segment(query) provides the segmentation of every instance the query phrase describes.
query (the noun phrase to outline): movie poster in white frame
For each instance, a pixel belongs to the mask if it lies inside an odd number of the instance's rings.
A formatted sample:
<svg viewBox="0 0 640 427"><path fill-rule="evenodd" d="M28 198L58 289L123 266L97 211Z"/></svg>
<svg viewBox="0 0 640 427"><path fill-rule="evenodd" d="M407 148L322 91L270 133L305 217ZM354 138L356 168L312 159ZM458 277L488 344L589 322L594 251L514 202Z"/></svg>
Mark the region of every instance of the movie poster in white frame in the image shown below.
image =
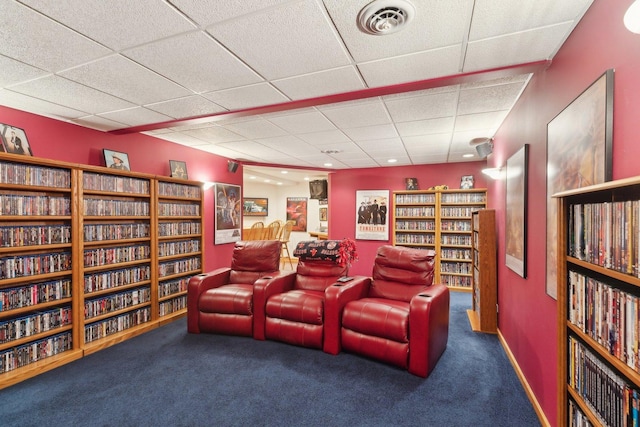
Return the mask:
<svg viewBox="0 0 640 427"><path fill-rule="evenodd" d="M355 238L358 240L378 240L389 241L389 190L356 190L356 227Z"/></svg>

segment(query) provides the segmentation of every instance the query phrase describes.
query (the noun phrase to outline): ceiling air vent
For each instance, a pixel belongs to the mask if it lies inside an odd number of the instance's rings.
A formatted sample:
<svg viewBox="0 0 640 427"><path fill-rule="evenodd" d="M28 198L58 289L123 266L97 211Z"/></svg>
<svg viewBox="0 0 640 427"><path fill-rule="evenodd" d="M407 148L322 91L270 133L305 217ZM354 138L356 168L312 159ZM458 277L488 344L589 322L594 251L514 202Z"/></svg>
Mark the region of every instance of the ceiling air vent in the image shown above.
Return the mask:
<svg viewBox="0 0 640 427"><path fill-rule="evenodd" d="M412 4L404 0L376 0L371 3L361 10L358 16L358 26L363 32L374 35L385 35L394 33L400 30L413 19L415 10Z"/></svg>

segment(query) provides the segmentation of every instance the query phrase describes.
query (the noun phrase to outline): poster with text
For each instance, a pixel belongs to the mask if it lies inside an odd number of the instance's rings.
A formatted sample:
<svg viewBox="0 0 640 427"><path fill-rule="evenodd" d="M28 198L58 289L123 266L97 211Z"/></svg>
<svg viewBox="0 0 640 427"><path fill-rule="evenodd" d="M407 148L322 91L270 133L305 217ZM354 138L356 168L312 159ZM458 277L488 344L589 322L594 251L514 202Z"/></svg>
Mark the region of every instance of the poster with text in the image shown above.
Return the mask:
<svg viewBox="0 0 640 427"><path fill-rule="evenodd" d="M308 200L307 197L287 197L286 216L287 221L294 221L292 231L300 231L307 232L307 204Z"/></svg>
<svg viewBox="0 0 640 427"><path fill-rule="evenodd" d="M358 190L356 193L356 230L355 237L359 240L388 240L388 220L389 190Z"/></svg>
<svg viewBox="0 0 640 427"><path fill-rule="evenodd" d="M215 231L215 244L224 244L239 241L241 238L241 203L240 186L225 184L215 184L215 204L216 208Z"/></svg>

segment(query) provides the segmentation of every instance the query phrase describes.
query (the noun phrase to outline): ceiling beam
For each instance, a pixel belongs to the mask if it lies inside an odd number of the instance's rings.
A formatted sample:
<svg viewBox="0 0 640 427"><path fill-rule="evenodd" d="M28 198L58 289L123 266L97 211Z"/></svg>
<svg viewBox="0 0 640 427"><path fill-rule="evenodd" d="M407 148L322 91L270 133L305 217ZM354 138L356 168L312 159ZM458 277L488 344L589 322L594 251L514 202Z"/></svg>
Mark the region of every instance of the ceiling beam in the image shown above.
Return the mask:
<svg viewBox="0 0 640 427"><path fill-rule="evenodd" d="M241 117L285 111L373 97L410 92L467 83L492 80L507 77L538 72L547 68L551 64L551 60L545 60L465 73L412 82L359 90L355 91L281 103L198 116L113 130L108 133L115 134L128 134L188 125L194 125Z"/></svg>

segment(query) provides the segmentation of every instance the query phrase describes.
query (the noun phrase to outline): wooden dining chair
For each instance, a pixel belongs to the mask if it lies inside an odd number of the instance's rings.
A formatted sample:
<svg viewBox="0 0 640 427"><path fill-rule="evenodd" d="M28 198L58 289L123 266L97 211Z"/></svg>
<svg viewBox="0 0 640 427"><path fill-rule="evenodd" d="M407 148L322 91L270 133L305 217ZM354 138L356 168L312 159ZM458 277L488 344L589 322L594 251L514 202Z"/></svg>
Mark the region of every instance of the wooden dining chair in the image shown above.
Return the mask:
<svg viewBox="0 0 640 427"><path fill-rule="evenodd" d="M250 227L247 237L246 236L245 240L261 240L263 235L264 229L264 222L260 221L255 223Z"/></svg>
<svg viewBox="0 0 640 427"><path fill-rule="evenodd" d="M286 221L281 230L280 237L279 239L281 243L281 263L283 268L287 259L291 267L293 270L293 266L290 252L288 246L290 240L290 236L294 223L295 222L290 220ZM286 258L284 258L285 252L286 254Z"/></svg>
<svg viewBox="0 0 640 427"><path fill-rule="evenodd" d="M282 221L280 220L274 220L265 227L264 230L262 239L265 240L278 240L278 235L280 231L280 229L282 225Z"/></svg>

